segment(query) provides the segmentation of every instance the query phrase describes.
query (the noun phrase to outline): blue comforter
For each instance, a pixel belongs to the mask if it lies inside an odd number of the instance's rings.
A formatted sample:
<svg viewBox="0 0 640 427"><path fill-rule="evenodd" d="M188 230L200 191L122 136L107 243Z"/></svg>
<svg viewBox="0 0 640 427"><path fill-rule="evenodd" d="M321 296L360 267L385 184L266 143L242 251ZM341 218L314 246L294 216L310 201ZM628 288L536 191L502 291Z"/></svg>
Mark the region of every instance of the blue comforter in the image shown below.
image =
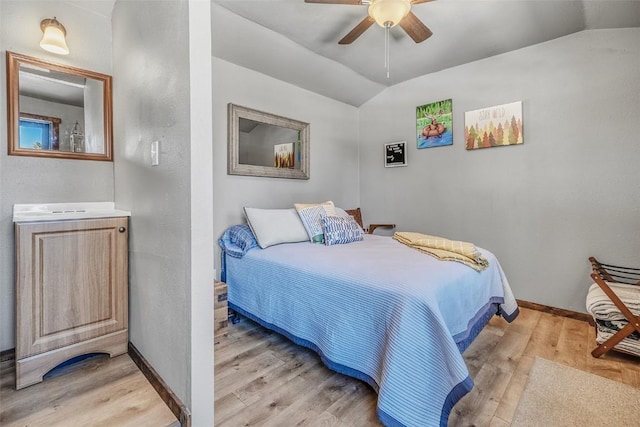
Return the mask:
<svg viewBox="0 0 640 427"><path fill-rule="evenodd" d="M499 311L509 322L518 315L518 308L499 262L489 251L478 249L489 262L489 268L480 273L460 263L440 261L384 236L365 235L365 240L344 245L326 246L307 242L277 245L264 249L251 249L242 257L225 257L224 271L230 307L268 327L284 334L295 342L318 351L326 366L367 382L378 392L378 417L385 426L446 426L450 409L474 386L461 353L495 312L495 303L500 304Z"/></svg>

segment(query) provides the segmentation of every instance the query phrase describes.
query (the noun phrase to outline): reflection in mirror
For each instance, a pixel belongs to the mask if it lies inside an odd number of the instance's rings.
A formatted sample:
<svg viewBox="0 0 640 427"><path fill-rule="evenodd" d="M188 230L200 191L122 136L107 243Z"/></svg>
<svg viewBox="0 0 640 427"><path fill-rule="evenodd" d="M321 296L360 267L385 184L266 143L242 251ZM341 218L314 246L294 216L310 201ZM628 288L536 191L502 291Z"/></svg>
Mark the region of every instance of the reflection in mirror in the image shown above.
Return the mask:
<svg viewBox="0 0 640 427"><path fill-rule="evenodd" d="M309 124L295 120L235 105L228 104L228 173L234 175L244 175L304 179L309 179Z"/></svg>
<svg viewBox="0 0 640 427"><path fill-rule="evenodd" d="M240 117L239 122L239 163L243 164L273 167L300 169L300 158L296 159L296 154L300 154L299 144L300 140L300 131L279 126L262 123Z"/></svg>
<svg viewBox="0 0 640 427"><path fill-rule="evenodd" d="M55 64L12 52L7 52L8 104L9 120L8 127L9 155L18 155L96 160L112 160L111 119L111 76L67 66Z"/></svg>

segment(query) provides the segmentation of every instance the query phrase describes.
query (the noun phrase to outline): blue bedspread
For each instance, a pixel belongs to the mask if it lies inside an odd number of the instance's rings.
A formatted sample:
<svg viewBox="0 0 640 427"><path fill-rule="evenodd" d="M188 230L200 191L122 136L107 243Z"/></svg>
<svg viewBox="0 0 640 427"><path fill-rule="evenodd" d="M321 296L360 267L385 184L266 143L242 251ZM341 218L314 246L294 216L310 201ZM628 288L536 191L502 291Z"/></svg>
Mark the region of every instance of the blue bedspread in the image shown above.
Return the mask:
<svg viewBox="0 0 640 427"><path fill-rule="evenodd" d="M378 393L378 417L385 426L446 426L451 407L474 386L461 353L491 316L494 303L499 303L503 317L510 321L518 315L518 308L506 278L495 256L487 250L479 249L489 263L489 269L479 272L459 263L441 261L412 249L388 237L365 234L365 240L344 245L328 246L308 242L276 245L263 250L258 248L250 250L241 258L225 257L225 277L230 307L301 344L316 350L330 368L368 382Z"/></svg>

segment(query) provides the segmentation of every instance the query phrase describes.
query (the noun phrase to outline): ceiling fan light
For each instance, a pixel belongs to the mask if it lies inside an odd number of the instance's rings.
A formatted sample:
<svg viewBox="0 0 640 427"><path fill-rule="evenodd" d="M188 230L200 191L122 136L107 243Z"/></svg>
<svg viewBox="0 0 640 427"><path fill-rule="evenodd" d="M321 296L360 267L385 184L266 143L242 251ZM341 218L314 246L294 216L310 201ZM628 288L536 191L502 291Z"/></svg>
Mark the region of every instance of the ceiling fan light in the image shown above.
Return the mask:
<svg viewBox="0 0 640 427"><path fill-rule="evenodd" d="M63 25L54 17L53 19L46 19L42 20L40 25L43 32L43 37L40 43L40 45L43 49L53 53L65 55L69 54L69 49L66 43L65 37L66 35L66 31Z"/></svg>
<svg viewBox="0 0 640 427"><path fill-rule="evenodd" d="M379 26L384 27L392 27L398 24L410 12L411 8L410 0L372 0L371 4L369 5L368 12L370 16L374 19Z"/></svg>

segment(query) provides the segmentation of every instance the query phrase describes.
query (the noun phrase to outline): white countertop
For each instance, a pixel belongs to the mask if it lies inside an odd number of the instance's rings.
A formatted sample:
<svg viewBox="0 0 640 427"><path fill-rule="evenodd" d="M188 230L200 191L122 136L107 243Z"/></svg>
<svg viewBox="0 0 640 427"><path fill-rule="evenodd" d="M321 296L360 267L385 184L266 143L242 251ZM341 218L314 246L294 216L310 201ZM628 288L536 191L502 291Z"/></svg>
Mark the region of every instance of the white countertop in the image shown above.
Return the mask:
<svg viewBox="0 0 640 427"><path fill-rule="evenodd" d="M82 219L98 218L119 217L130 217L132 212L116 209L114 202L82 202L80 203L58 203L36 204L17 204L13 206L13 222L23 222L44 221L59 220Z"/></svg>

